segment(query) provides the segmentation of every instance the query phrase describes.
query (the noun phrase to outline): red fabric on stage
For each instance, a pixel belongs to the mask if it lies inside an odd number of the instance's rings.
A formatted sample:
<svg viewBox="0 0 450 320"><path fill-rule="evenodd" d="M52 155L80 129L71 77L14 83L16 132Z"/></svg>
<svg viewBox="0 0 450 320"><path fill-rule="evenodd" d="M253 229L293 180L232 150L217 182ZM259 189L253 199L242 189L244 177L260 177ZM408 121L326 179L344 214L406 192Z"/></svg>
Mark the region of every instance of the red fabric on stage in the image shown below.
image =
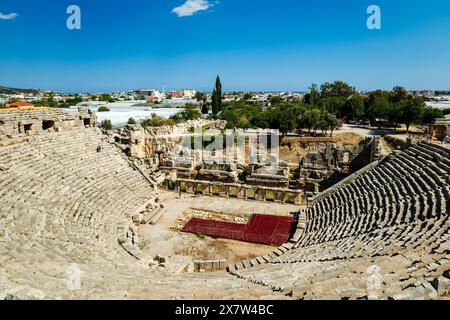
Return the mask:
<svg viewBox="0 0 450 320"><path fill-rule="evenodd" d="M253 243L273 245L281 245L288 242L295 219L291 217L253 214L248 224L242 224L218 221L193 218L186 224L182 230L184 232L202 234L213 237L231 239Z"/></svg>

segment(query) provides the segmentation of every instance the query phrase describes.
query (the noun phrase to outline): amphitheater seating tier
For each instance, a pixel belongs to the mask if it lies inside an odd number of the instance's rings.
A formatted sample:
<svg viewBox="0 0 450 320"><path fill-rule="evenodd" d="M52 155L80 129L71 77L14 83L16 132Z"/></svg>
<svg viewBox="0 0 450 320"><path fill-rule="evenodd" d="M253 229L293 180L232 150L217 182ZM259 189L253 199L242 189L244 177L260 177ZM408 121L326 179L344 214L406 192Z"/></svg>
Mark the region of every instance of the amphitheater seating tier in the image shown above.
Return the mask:
<svg viewBox="0 0 450 320"><path fill-rule="evenodd" d="M143 299L223 299L227 298L266 299L341 299L382 298L405 299L436 298L448 295L448 276L450 265L449 211L450 207L450 152L438 146L422 143L391 155L382 162L339 187L329 190L319 197L302 212L304 228L302 236L267 256L248 261L227 273L222 272L206 274L185 273L176 275L161 268L150 269L147 262L137 260L125 251L119 243L118 227L124 219L129 219L157 196L147 179L130 165L121 152L97 129L85 128L64 132L53 132L19 139L2 144L0 150L0 298ZM70 290L67 283L68 271L74 265L80 266L81 286L79 290ZM371 287L374 274L382 281L377 286ZM100 144L101 152L95 150Z"/></svg>
<svg viewBox="0 0 450 320"><path fill-rule="evenodd" d="M449 213L450 209L450 151L422 142L402 152L397 152L378 165L338 188L326 192L315 201L303 212L307 221L305 232L294 244L294 249L270 259L269 263L231 271L239 277L287 293L295 298L315 299L320 298L356 299L369 297L403 299L436 298L440 295L448 296L448 274L450 267ZM371 290L367 283L373 275L374 269L382 282L379 290ZM447 290L436 291L436 279L444 280Z"/></svg>

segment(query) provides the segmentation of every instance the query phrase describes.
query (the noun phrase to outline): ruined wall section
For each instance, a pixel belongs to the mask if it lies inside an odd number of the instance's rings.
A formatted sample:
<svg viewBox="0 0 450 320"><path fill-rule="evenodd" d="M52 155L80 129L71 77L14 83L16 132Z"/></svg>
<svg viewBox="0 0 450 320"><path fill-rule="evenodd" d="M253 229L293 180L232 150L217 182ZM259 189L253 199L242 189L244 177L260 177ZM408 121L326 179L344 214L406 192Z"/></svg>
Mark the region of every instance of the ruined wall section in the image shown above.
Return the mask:
<svg viewBox="0 0 450 320"><path fill-rule="evenodd" d="M3 139L42 134L46 132L58 132L87 127L95 127L97 122L95 112L91 111L87 109L79 108L78 111L73 111L49 108L34 108L30 109L11 109L0 110L0 140Z"/></svg>
<svg viewBox="0 0 450 320"><path fill-rule="evenodd" d="M204 128L221 130L225 130L226 126L226 121L220 120L199 119L197 120L191 120L171 126L155 127L147 127L146 130L151 134L155 136L161 136L176 135L185 134L191 132L196 128Z"/></svg>
<svg viewBox="0 0 450 320"><path fill-rule="evenodd" d="M162 162L163 158L158 155L171 153L175 147L179 145L182 138L188 134L193 133L195 128L206 128L211 129L224 130L226 126L226 122L221 120L212 120L200 119L185 122L173 126L153 127L146 127L145 129L140 125L128 125L114 132L113 136L116 143L120 145L122 150L130 157L137 158L143 158L156 157L158 162Z"/></svg>
<svg viewBox="0 0 450 320"><path fill-rule="evenodd" d="M350 166L352 172L357 171L373 162L377 160L381 157L380 142L379 137L368 137L359 144L359 151L357 156L351 161Z"/></svg>

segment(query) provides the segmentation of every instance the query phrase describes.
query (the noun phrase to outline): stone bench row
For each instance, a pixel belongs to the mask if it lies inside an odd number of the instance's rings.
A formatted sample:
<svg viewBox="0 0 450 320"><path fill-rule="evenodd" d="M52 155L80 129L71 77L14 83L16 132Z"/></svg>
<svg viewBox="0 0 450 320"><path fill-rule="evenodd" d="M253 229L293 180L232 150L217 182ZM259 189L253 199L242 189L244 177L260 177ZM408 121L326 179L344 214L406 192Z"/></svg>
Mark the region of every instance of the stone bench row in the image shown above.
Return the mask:
<svg viewBox="0 0 450 320"><path fill-rule="evenodd" d="M250 262L242 268L233 268L232 273L255 283L268 286L275 290L298 292L292 296L301 298L318 296L322 297L327 294L313 283L322 283L322 276L330 277L332 296L344 298L349 296L340 294L349 288L342 289L334 282L337 277L349 282L362 280L359 274L345 274L353 261L359 261L354 265L368 268L380 257L384 257L380 264L389 264L405 251L411 259L410 264L402 269L397 266L387 282L389 289L382 292L381 296L401 299L405 297L427 298L438 297L437 286L432 287L429 281L425 281L412 289L411 285L403 285L401 277L405 273L405 279L439 277L443 281L441 276L449 266L448 247L450 195L448 161L450 157L444 150L436 150L427 145L419 145L387 159L379 165L336 189L315 200L304 212L307 221L305 232L290 250L270 259L263 265ZM351 288L353 298L365 298L369 292ZM324 273L325 264L330 264L334 268ZM417 264L415 258L422 263Z"/></svg>
<svg viewBox="0 0 450 320"><path fill-rule="evenodd" d="M18 261L28 261L31 269L46 272L50 266L39 262L52 261L51 257L60 261L71 261L94 260L101 264L103 261L114 262L119 257L123 260L114 228L123 217L131 217L142 204L156 195L153 189L139 173L131 168L116 149L112 148L93 130L80 133L56 133L34 138L32 143L4 147L0 148L0 162L8 164L8 170L3 173L0 183L1 232L9 239L8 245L20 244L19 247L32 246L34 251L23 250L13 259L14 251L9 251L9 260L3 267L6 274L20 278L20 271L14 267ZM98 153L95 146L102 145L102 151Z"/></svg>

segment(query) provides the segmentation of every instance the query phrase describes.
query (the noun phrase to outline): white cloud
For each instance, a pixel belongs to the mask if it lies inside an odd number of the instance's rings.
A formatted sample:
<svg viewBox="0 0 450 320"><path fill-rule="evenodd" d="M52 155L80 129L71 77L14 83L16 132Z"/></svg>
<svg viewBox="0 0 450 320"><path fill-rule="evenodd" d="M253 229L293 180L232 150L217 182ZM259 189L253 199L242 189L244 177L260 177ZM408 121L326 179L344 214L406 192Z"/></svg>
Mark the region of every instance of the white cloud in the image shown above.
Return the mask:
<svg viewBox="0 0 450 320"><path fill-rule="evenodd" d="M16 13L4 14L3 15L0 11L0 20L10 20L14 19L19 15Z"/></svg>
<svg viewBox="0 0 450 320"><path fill-rule="evenodd" d="M210 1L204 0L186 0L186 2L182 5L173 9L172 12L176 14L178 17L182 17L191 16L197 13L198 12L207 10L214 5L209 2Z"/></svg>

